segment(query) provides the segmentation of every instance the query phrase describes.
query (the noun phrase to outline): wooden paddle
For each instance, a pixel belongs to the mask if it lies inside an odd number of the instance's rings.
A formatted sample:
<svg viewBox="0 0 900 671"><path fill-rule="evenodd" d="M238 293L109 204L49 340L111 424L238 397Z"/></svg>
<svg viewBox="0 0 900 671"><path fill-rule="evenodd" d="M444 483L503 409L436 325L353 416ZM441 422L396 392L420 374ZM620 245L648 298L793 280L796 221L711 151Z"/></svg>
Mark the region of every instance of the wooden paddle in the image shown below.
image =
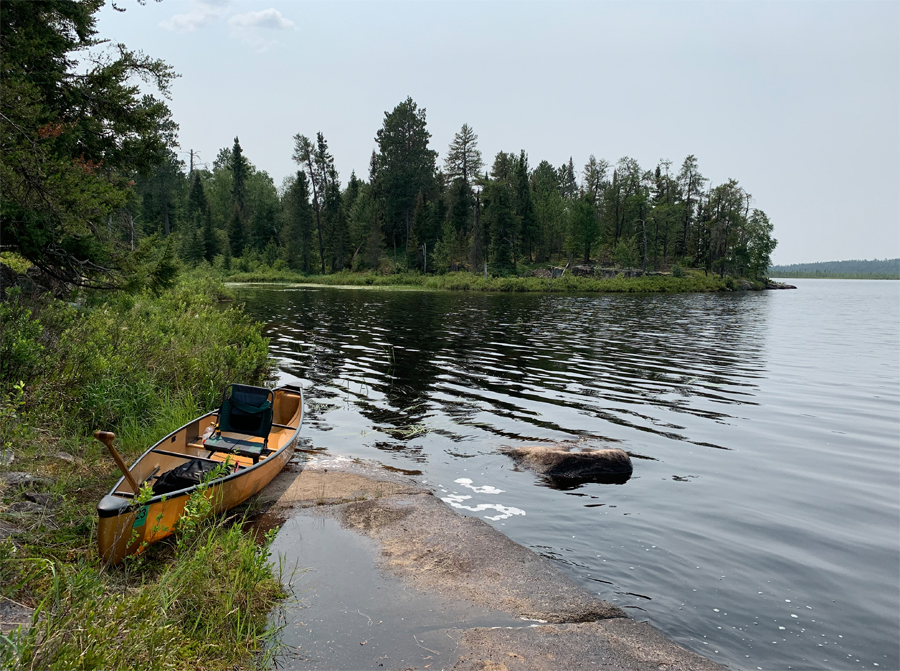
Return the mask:
<svg viewBox="0 0 900 671"><path fill-rule="evenodd" d="M132 488L133 494L138 495L138 486L125 463L121 457L113 446L113 442L115 437L114 433L105 431L97 431L93 434L96 439L106 445L124 476Z"/></svg>

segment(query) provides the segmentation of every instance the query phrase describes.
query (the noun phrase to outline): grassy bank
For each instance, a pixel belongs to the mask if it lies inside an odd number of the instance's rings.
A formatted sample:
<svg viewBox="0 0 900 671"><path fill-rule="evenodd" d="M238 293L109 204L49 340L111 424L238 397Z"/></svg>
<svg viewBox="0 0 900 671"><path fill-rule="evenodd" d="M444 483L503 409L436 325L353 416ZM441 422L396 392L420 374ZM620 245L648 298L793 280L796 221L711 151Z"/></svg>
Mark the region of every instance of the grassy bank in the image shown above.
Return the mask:
<svg viewBox="0 0 900 671"><path fill-rule="evenodd" d="M712 292L733 290L739 287L738 281L686 270L682 277L664 276L648 276L633 278L617 277L606 279L579 277L570 274L554 279L534 277L486 277L478 274L459 272L436 275L424 275L420 273L402 273L386 275L344 272L326 275L305 275L283 271L261 270L260 271L234 274L224 278L230 282L248 283L261 282L287 282L335 286L369 286L380 287L403 286L434 290L497 292L550 292L573 293L605 292L616 293L669 293ZM753 288L763 288L758 284Z"/></svg>
<svg viewBox="0 0 900 671"><path fill-rule="evenodd" d="M14 291L0 304L0 346L0 426L4 462L0 474L0 602L35 608L31 630L0 638L0 668L87 669L250 668L267 640L267 614L281 595L281 583L268 564L268 541L259 543L241 530L240 520L207 520L115 568L103 567L96 552L96 503L119 475L104 447L90 437L93 429L115 430L119 448L128 462L160 437L216 404L226 382L260 383L270 374L266 344L259 327L237 309L221 306L226 290L214 280L193 278L158 296L82 295L68 302L28 298ZM18 487L7 480L10 472L23 472L38 478Z"/></svg>

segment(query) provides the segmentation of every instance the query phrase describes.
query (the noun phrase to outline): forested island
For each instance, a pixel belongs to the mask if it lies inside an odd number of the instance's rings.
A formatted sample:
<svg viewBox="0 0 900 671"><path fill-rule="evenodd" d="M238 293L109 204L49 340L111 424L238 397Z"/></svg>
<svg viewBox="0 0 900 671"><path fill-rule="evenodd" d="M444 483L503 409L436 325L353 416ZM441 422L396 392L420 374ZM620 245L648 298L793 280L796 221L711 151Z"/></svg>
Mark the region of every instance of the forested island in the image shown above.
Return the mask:
<svg viewBox="0 0 900 671"><path fill-rule="evenodd" d="M900 279L900 258L891 259L855 260L807 263L771 266L769 270L770 276L788 278L823 278L846 279Z"/></svg>

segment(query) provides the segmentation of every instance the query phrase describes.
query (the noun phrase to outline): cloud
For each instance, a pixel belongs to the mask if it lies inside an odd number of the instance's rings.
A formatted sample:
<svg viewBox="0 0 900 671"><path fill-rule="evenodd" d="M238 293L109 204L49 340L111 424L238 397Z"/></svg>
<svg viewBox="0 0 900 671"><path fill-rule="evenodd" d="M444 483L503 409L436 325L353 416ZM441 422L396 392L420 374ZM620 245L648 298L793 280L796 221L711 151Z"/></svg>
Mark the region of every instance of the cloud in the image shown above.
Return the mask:
<svg viewBox="0 0 900 671"><path fill-rule="evenodd" d="M228 10L231 0L193 0L191 10L184 14L177 14L159 24L163 28L181 33L194 31L211 24L223 17Z"/></svg>
<svg viewBox="0 0 900 671"><path fill-rule="evenodd" d="M271 37L271 31L297 30L294 22L286 18L277 10L273 8L232 16L228 21L233 36L238 38L254 47L260 52L264 52L278 45L278 41Z"/></svg>
<svg viewBox="0 0 900 671"><path fill-rule="evenodd" d="M273 8L232 16L227 23L233 28L239 31L251 31L256 29L279 30L291 30L296 28L295 23L289 19L285 18L279 11Z"/></svg>

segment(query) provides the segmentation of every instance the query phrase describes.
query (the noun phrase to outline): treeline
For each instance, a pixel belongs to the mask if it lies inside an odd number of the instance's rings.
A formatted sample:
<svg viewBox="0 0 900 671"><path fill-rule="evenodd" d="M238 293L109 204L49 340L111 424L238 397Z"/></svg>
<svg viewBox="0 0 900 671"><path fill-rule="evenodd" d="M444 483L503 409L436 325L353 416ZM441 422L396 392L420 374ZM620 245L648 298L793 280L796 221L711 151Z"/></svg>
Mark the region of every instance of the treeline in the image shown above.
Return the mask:
<svg viewBox="0 0 900 671"><path fill-rule="evenodd" d="M771 266L768 271L770 275L780 277L802 278L806 277L813 278L819 277L826 278L862 278L885 279L900 279L900 258L890 259L856 260L821 262Z"/></svg>
<svg viewBox="0 0 900 671"><path fill-rule="evenodd" d="M0 3L0 44L4 66L0 71L0 205L3 253L19 255L65 285L158 290L171 284L177 271L176 255L189 264L210 263L226 272L256 270L263 266L311 274L350 270L438 273L461 269L501 276L516 274L534 264L594 262L650 270L692 267L724 275L759 277L766 273L775 244L769 219L734 179L715 186L701 174L696 157L688 155L679 166L665 160L649 168L626 156L613 163L592 156L584 166L530 160L524 151L500 152L489 161L483 160L474 129L464 124L442 156L431 147L425 112L409 97L383 116L366 176L341 174L324 135L303 128L283 151L292 155L298 170L278 184L246 156L237 137L206 166L185 165L177 153L177 129L166 103L174 73L166 63L95 39L97 3L43 0Z"/></svg>
<svg viewBox="0 0 900 671"><path fill-rule="evenodd" d="M688 156L678 168L666 160L647 170L627 156L614 163L593 157L579 170L571 160L560 167L543 160L532 166L526 153L498 152L487 170L473 129L464 123L442 158L430 146L425 111L409 98L386 113L376 137L366 180L353 173L343 183L324 134L294 136L292 155L298 170L278 185L244 155L239 139L220 151L210 167L190 169L171 151L166 161L136 179L137 197L118 217L127 224L123 234L175 236L179 255L188 263L206 261L228 271L251 271L263 266L314 274L351 270L444 272L464 269L506 276L538 263L595 262L663 271L674 266L695 267L725 275L758 277L766 274L775 245L770 221L764 212L752 207L752 198L734 179L715 187L701 174L695 156Z"/></svg>

